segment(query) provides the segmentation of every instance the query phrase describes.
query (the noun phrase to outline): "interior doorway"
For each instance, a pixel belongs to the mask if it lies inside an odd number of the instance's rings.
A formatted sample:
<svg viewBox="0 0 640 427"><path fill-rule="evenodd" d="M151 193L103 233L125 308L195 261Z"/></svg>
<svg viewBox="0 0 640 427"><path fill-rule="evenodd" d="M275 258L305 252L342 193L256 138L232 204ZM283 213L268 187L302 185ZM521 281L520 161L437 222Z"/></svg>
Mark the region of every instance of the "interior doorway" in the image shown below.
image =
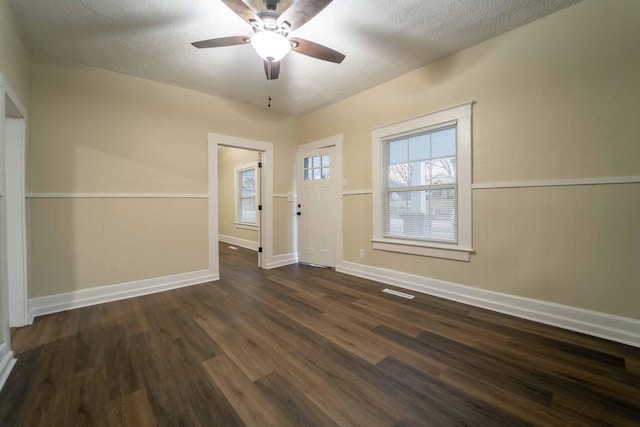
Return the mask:
<svg viewBox="0 0 640 427"><path fill-rule="evenodd" d="M235 147L218 145L218 214L219 242L226 244L233 250L242 247L256 252L257 266L261 266L261 225L262 194L261 190L262 160L262 152Z"/></svg>
<svg viewBox="0 0 640 427"><path fill-rule="evenodd" d="M219 134L209 133L208 138L209 182L209 248L210 264L218 275L219 273L219 218L221 209L219 195L219 163L218 159L220 147L228 147L252 151L260 156L258 163L262 163L259 168L259 187L257 191L260 197L258 205L260 207L258 216L259 220L258 233L258 259L259 267L264 269L273 268L273 144L266 142Z"/></svg>

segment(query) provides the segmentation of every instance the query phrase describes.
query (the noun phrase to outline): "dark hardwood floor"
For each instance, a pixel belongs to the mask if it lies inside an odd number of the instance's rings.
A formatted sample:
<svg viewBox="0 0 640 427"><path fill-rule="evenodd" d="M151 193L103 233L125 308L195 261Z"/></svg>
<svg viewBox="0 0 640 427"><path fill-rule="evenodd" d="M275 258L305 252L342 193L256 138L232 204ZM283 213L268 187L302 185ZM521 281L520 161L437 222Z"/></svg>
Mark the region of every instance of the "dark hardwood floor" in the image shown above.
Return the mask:
<svg viewBox="0 0 640 427"><path fill-rule="evenodd" d="M221 281L45 316L12 333L12 346L19 360L0 395L1 426L211 426L234 425L277 426L347 426L474 425L478 426L561 425L640 425L640 349L598 339L420 294L410 301L381 293L383 285L312 266L290 266L268 271L257 270L255 253L221 245Z"/></svg>

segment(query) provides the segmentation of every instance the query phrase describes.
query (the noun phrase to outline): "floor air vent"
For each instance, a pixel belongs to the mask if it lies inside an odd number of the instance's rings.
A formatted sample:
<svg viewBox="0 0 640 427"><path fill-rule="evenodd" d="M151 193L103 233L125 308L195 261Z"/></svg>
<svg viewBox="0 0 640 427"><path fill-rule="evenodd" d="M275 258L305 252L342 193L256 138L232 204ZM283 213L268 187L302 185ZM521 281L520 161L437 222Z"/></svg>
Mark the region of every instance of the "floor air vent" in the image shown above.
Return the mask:
<svg viewBox="0 0 640 427"><path fill-rule="evenodd" d="M386 288L383 291L383 292L397 296L408 299L411 299L416 298L414 297L416 296L405 293Z"/></svg>

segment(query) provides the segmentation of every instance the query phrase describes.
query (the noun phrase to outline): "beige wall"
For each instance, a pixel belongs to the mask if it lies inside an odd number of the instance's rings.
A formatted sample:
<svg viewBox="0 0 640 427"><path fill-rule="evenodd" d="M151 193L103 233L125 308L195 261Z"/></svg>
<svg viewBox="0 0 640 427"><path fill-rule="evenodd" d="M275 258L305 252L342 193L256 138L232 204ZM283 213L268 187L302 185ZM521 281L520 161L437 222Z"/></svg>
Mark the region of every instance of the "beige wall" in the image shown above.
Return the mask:
<svg viewBox="0 0 640 427"><path fill-rule="evenodd" d="M107 285L204 269L208 268L208 242L207 199L127 198L50 198L30 200L30 246L29 297L36 297Z"/></svg>
<svg viewBox="0 0 640 427"><path fill-rule="evenodd" d="M294 224L297 219L294 209L294 204L285 197L274 197L273 201L274 207L274 229L279 231L273 234L273 238L274 254L292 254L294 251ZM279 195L283 196L284 194Z"/></svg>
<svg viewBox="0 0 640 427"><path fill-rule="evenodd" d="M0 72L9 83L22 104L28 109L30 98L29 63L30 60L28 50L22 40L10 8L6 0L0 0Z"/></svg>
<svg viewBox="0 0 640 427"><path fill-rule="evenodd" d="M275 143L277 165L274 183L276 191L285 191L290 188L282 181L287 181L292 167L288 152L292 150L292 119L277 113L187 90L107 71L74 64L53 62L38 58L32 68L32 88L33 92L31 158L29 178L31 192L140 192L207 193L207 132L237 136Z"/></svg>
<svg viewBox="0 0 640 427"><path fill-rule="evenodd" d="M439 61L299 119L298 143L304 143L339 133L344 134L344 175L348 183L346 190L371 189L371 128L472 100L476 102L473 111L473 182L478 183L640 175L639 120L640 94L640 2L631 0L589 0ZM635 260L640 259L639 190L637 183L616 185L473 190L474 254L470 263L458 262L371 250L372 224L370 195L344 196L344 255L346 260L523 296L640 319L640 271ZM359 259L359 248L366 248L366 259Z"/></svg>
<svg viewBox="0 0 640 427"><path fill-rule="evenodd" d="M229 147L219 147L218 154L219 165L218 174L218 196L219 234L258 243L258 234L257 230L250 230L239 228L235 225L235 212L237 203L235 196L235 167L251 162L256 162L258 156L257 152Z"/></svg>
<svg viewBox="0 0 640 427"><path fill-rule="evenodd" d="M274 188L277 193L291 190L294 145L292 118L246 105L158 83L79 65L38 58L32 64L32 93L29 177L29 192L37 193L207 193L207 133L212 132L274 143L275 168ZM30 267L30 296L34 297L207 268L207 199L186 199L182 198L148 199L130 198L112 199L98 198L31 199L29 205ZM277 222L273 233L289 233L277 227L290 225Z"/></svg>

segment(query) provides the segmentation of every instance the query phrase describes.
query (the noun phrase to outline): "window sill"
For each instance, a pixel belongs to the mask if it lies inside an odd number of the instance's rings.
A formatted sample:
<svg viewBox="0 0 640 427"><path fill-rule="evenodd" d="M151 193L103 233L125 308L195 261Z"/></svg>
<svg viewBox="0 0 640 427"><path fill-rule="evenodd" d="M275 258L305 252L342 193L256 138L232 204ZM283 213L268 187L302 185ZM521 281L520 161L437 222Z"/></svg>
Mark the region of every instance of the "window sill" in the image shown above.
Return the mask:
<svg viewBox="0 0 640 427"><path fill-rule="evenodd" d="M454 260L470 262L470 254L475 251L471 248L453 247L445 245L434 244L391 239L382 239L372 239L374 250L379 250L400 253Z"/></svg>
<svg viewBox="0 0 640 427"><path fill-rule="evenodd" d="M246 223L234 222L236 228L241 229L256 231L258 231L258 225L256 224Z"/></svg>

